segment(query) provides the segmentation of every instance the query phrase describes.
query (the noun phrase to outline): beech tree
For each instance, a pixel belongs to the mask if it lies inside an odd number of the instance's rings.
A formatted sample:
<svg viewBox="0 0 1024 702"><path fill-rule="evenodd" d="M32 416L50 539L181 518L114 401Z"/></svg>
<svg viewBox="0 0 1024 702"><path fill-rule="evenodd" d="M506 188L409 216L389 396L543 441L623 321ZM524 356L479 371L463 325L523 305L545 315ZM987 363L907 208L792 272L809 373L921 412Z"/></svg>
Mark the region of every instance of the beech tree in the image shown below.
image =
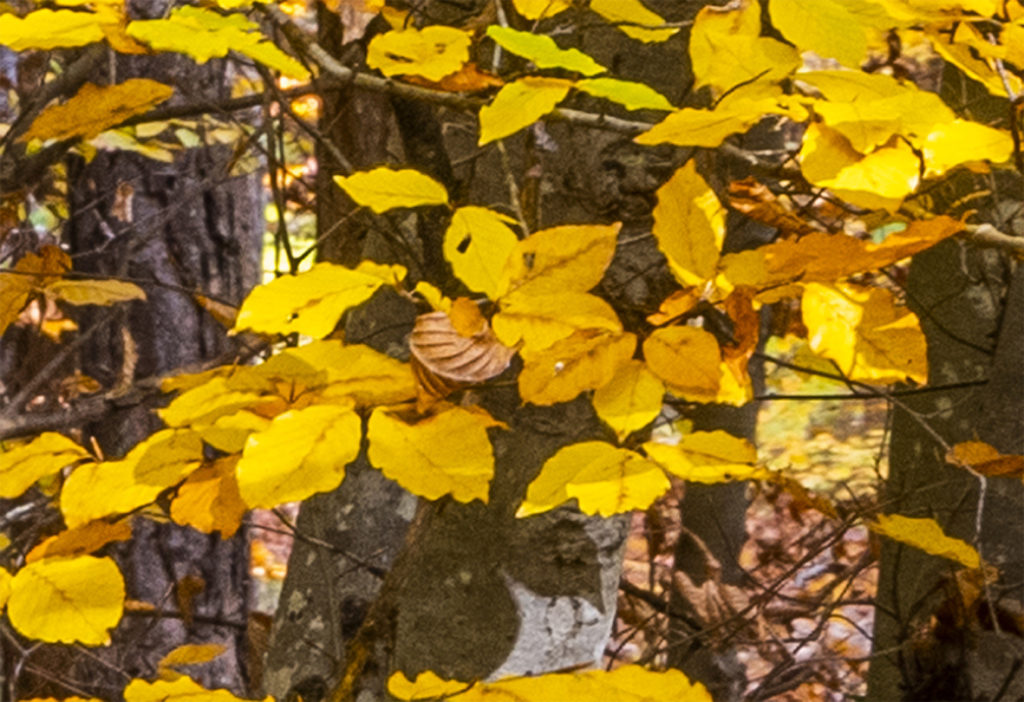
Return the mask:
<svg viewBox="0 0 1024 702"><path fill-rule="evenodd" d="M807 496L786 473L766 469L749 439L688 420L699 406L747 407L755 398L751 363L788 363L757 350L766 333L802 337L808 352L798 369L845 383L850 396L883 397L897 409L891 495L851 516L884 539L882 606L873 686L891 696L1016 694L1020 686L1020 548L993 524L1019 517L1022 500L1019 416L1019 257L1024 6L1016 0L739 0L723 7L617 0L540 0L392 7L370 0L319 4L316 36L299 6L231 0L173 8L159 17L105 0L0 14L0 43L14 56L0 166L7 232L36 225L51 236L33 247L8 246L0 276L0 333L50 335L50 358L4 387L0 484L7 527L30 507L43 517L5 538L0 574L3 627L19 656L5 671L11 697L22 696L21 669L40 643L102 647L125 633L125 611L163 615L167 604L127 590L121 568L102 550L167 520L205 534L234 535L251 511L302 501L293 557L266 665L266 688L208 691L178 668L216 657L223 649L193 641L128 674L122 694L128 700L269 695L283 699L587 699L705 700L744 693L656 665L596 670L613 623L627 514L648 508L678 480L695 486L765 481ZM181 162L218 140L232 148L235 163L255 154L267 163L285 273L253 289L240 305L203 274L185 291L237 341L235 357L188 368L137 368L124 335L121 371L101 376L83 356L103 306L141 314L171 285L155 268L108 270L77 258L64 157L102 164L107 150ZM95 74L95 57L171 53L201 63L227 56L240 74L233 96L197 97L195 85L166 73ZM282 185L289 177L284 126L310 134L317 146L317 239L301 252L288 229ZM109 456L95 439L125 402L158 395L160 429ZM606 51L610 35L666 70L688 68L693 81L662 80ZM773 232L769 240L726 245L726 216ZM975 488L952 502L928 484L930 469ZM321 99L320 125L304 120L290 102L307 94ZM261 104L268 119L261 131L223 118ZM615 185L610 201L580 196L604 176ZM31 69L43 74L35 97L15 88ZM758 131L782 135L779 147L753 148ZM961 629L955 666L944 646L949 629ZM959 333L963 299L980 323ZM176 616L192 617L190 599L177 597ZM123 213L133 194L121 191L111 209ZM100 695L58 679L68 693ZM814 508L840 513L826 498Z"/></svg>

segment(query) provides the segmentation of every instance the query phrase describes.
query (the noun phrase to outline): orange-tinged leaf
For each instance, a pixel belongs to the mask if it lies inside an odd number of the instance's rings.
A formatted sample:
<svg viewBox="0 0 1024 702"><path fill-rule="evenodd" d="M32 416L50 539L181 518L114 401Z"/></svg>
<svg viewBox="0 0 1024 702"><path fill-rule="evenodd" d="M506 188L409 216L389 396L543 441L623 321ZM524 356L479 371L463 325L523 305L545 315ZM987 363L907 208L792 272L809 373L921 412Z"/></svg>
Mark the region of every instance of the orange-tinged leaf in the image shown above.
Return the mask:
<svg viewBox="0 0 1024 702"><path fill-rule="evenodd" d="M494 315L491 321L496 335L503 344L513 347L521 344L524 353L542 350L580 330L594 329L612 332L622 332L622 325L612 307L602 299L589 293L575 292L533 295L516 292L501 298L501 311Z"/></svg>
<svg viewBox="0 0 1024 702"><path fill-rule="evenodd" d="M368 300L376 290L387 282L379 276L371 272L350 269L329 263L319 263L306 272L293 276L284 276L254 289L242 304L234 331L249 329L257 332L288 334L296 332L318 339L330 334L345 311Z"/></svg>
<svg viewBox="0 0 1024 702"><path fill-rule="evenodd" d="M27 564L15 574L11 582L11 592L6 611L11 623L18 632L27 637L53 643L79 643L89 646L106 645L110 639L108 631L120 621L125 597L124 580L113 559L88 556L78 556L67 558L50 558Z"/></svg>
<svg viewBox="0 0 1024 702"><path fill-rule="evenodd" d="M546 461L539 474L529 485L526 496L517 513L520 518L551 510L573 498L577 499L580 510L586 513L607 516L636 509L644 509L668 490L671 484L660 467L634 452L602 442L595 441L576 444L562 448L551 458Z"/></svg>
<svg viewBox="0 0 1024 702"><path fill-rule="evenodd" d="M478 304L469 298L461 297L453 301L452 307L448 315L456 332L463 337L470 338L482 332L487 325L487 321L481 313Z"/></svg>
<svg viewBox="0 0 1024 702"><path fill-rule="evenodd" d="M64 273L71 268L70 258L58 247L51 245L42 246L38 254L30 251L19 259L11 272L0 270L0 335L4 332L10 324L16 320L28 301L30 293L54 281L55 277Z"/></svg>
<svg viewBox="0 0 1024 702"><path fill-rule="evenodd" d="M515 250L518 239L508 224L513 224L514 220L490 209L472 206L456 209L444 237L443 252L446 259L452 264L453 272L470 290L483 293L492 299L498 298L503 271L511 253Z"/></svg>
<svg viewBox="0 0 1024 702"><path fill-rule="evenodd" d="M657 192L658 202L653 213L654 218L653 233L658 242L658 247L667 258L671 272L684 287L699 285L714 276L725 231L725 210L709 186L697 172L695 163L693 159L680 169Z"/></svg>
<svg viewBox="0 0 1024 702"><path fill-rule="evenodd" d="M212 661L224 653L227 649L226 645L213 643L204 644L184 644L176 647L162 658L157 665L158 672L162 679L173 680L178 677L173 668L190 665L200 664Z"/></svg>
<svg viewBox="0 0 1024 702"><path fill-rule="evenodd" d="M184 526L190 526L205 533L219 532L224 539L232 537L237 531L248 508L242 500L235 473L239 456L226 456L202 467L192 473L178 489L170 507L170 516L175 523Z"/></svg>
<svg viewBox="0 0 1024 702"><path fill-rule="evenodd" d="M380 70L385 76L406 75L410 74L420 76L432 81L437 81L460 70L464 63L468 62L471 37L467 32L451 27L439 25L430 25L420 29L410 27L379 34L372 39L367 49L367 66Z"/></svg>
<svg viewBox="0 0 1024 702"><path fill-rule="evenodd" d="M159 680L152 682L137 679L133 680L125 687L123 695L126 702L246 702L245 698L239 698L227 690L221 689L206 689L187 676L180 676L172 680ZM273 697L267 696L262 702L273 702Z"/></svg>
<svg viewBox="0 0 1024 702"><path fill-rule="evenodd" d="M955 444L947 454L946 461L950 463L964 467L981 474L991 476L1024 477L1024 455L1003 454L990 444L978 441L968 441Z"/></svg>
<svg viewBox="0 0 1024 702"><path fill-rule="evenodd" d="M638 0L590 0L588 7L628 36L644 43L661 42L666 41L678 32L679 28L669 27L661 29L652 28L666 23L662 17L646 7Z"/></svg>
<svg viewBox="0 0 1024 702"><path fill-rule="evenodd" d="M919 384L927 382L926 342L917 316L906 308L897 307L890 291L879 288L866 288L849 284L830 285L809 283L804 288L802 303L803 320L808 332L809 345L814 352L835 362L839 369L853 380L882 384L912 380Z"/></svg>
<svg viewBox="0 0 1024 702"><path fill-rule="evenodd" d="M784 202L767 187L752 177L739 181L735 181L729 184L729 203L732 208L759 222L778 229L784 235L794 234L804 236L816 232L816 229L791 210L789 201Z"/></svg>
<svg viewBox="0 0 1024 702"><path fill-rule="evenodd" d="M933 518L911 518L896 514L879 516L877 522L869 525L872 530L902 543L910 545L932 555L940 556L957 562L969 568L976 569L981 567L982 562L977 550L964 541L946 535L942 528Z"/></svg>
<svg viewBox="0 0 1024 702"><path fill-rule="evenodd" d="M681 436L675 445L651 441L644 444L643 448L649 458L677 477L693 482L712 483L765 478L769 475L768 471L758 466L756 449L750 442L742 438L733 436L720 430L709 432L699 431Z"/></svg>
<svg viewBox="0 0 1024 702"><path fill-rule="evenodd" d="M26 141L35 138L44 140L55 139L61 140L76 137L91 139L110 127L116 126L129 117L140 114L169 99L174 91L173 87L152 80L139 78L127 80L117 85L101 86L86 82L75 95L62 104L49 107L40 114L21 138ZM121 286L128 286L140 292L136 286L123 282ZM74 281L78 283L99 282L95 281Z"/></svg>
<svg viewBox="0 0 1024 702"><path fill-rule="evenodd" d="M557 342L547 349L524 355L524 366L518 378L519 393L523 401L538 405L549 405L572 400L582 392L601 387L611 381L620 367L626 364L632 356L636 345L636 335L590 330L575 332L570 336Z"/></svg>
<svg viewBox="0 0 1024 702"><path fill-rule="evenodd" d="M101 27L103 20L101 14L63 10L40 9L21 17L9 12L0 16L0 46L5 46L16 52L34 49L46 50L63 47L77 47L102 40L105 36Z"/></svg>
<svg viewBox="0 0 1024 702"><path fill-rule="evenodd" d="M676 326L656 330L644 341L643 348L648 368L665 382L672 393L688 401L701 402L711 402L715 400L721 384L721 352L717 341L713 335L702 329L686 326Z"/></svg>
<svg viewBox="0 0 1024 702"><path fill-rule="evenodd" d="M490 104L481 108L479 113L480 131L478 144L481 146L510 135L532 124L554 109L556 105L564 99L573 85L572 81L561 79L537 77L525 77L502 87Z"/></svg>
<svg viewBox="0 0 1024 702"><path fill-rule="evenodd" d="M549 18L569 8L572 4L571 0L513 0L513 4L520 15L529 20L537 20L543 18Z"/></svg>
<svg viewBox="0 0 1024 702"><path fill-rule="evenodd" d="M539 68L559 68L589 76L601 73L607 70L588 55L574 48L561 49L550 36L532 33L496 25L490 25L486 31L487 36L503 48L511 53L527 59Z"/></svg>
<svg viewBox="0 0 1024 702"><path fill-rule="evenodd" d="M355 460L358 454L362 432L361 421L352 403L333 405L318 405L286 412L274 418L267 430L251 434L236 468L236 476L242 500L251 508L262 507L271 508L285 502L303 500L317 493L332 490L342 483L345 473L345 466Z"/></svg>
<svg viewBox="0 0 1024 702"><path fill-rule="evenodd" d="M701 299L701 290L695 286L682 290L678 290L674 292L662 302L657 313L652 314L647 317L647 321L652 325L658 326L666 324L680 317L693 309Z"/></svg>
<svg viewBox="0 0 1024 702"><path fill-rule="evenodd" d="M110 522L97 520L78 527L66 530L46 539L31 550L24 558L27 564L44 558L74 556L89 554L112 542L131 539L132 531L130 523L126 521Z"/></svg>
<svg viewBox="0 0 1024 702"><path fill-rule="evenodd" d="M466 92L470 93L482 91L494 87L500 87L504 85L504 81L499 77L485 71L481 71L474 63L468 62L460 69L454 73L445 76L438 81L431 81L420 76L412 75L405 76L404 81L450 92Z"/></svg>
<svg viewBox="0 0 1024 702"><path fill-rule="evenodd" d="M203 447L199 435L191 430L167 429L153 434L133 448L123 459L83 465L75 469L68 478L61 492L60 504L66 525L72 528L109 515L129 512L156 499L160 493L182 481L199 466L203 455Z"/></svg>
<svg viewBox="0 0 1024 702"><path fill-rule="evenodd" d="M454 406L448 406L427 417L409 422L385 408L374 409L368 424L369 457L370 463L411 493L433 500L449 494L458 502L470 502L477 499L487 503L490 482L494 473L494 453L487 432L488 427L503 426L481 410L471 410Z"/></svg>
<svg viewBox="0 0 1024 702"><path fill-rule="evenodd" d="M598 285L615 252L617 236L622 223L610 225L570 225L551 228L536 232L518 244L508 260L501 290L502 295L512 292L528 295L553 294L568 292L585 292Z"/></svg>
<svg viewBox="0 0 1024 702"><path fill-rule="evenodd" d="M416 170L410 169L393 169L386 167L379 167L373 170L356 172L350 176L334 175L334 181L359 205L368 207L376 213L382 213L394 208L439 205L448 204L448 193L444 186L432 178Z"/></svg>
<svg viewBox="0 0 1024 702"><path fill-rule="evenodd" d="M50 297L74 305L110 305L114 303L132 300L145 300L146 296L142 289L132 283L114 280L63 280L48 285L44 292Z"/></svg>
<svg viewBox="0 0 1024 702"><path fill-rule="evenodd" d="M31 441L6 451L0 455L0 498L11 499L20 496L39 479L57 472L69 465L91 457L85 449L62 435L52 432L45 432Z"/></svg>
<svg viewBox="0 0 1024 702"><path fill-rule="evenodd" d="M620 442L633 432L643 428L652 422L661 413L663 396L665 391L664 384L641 361L632 360L620 367L610 382L595 391L592 402L599 417L615 431Z"/></svg>

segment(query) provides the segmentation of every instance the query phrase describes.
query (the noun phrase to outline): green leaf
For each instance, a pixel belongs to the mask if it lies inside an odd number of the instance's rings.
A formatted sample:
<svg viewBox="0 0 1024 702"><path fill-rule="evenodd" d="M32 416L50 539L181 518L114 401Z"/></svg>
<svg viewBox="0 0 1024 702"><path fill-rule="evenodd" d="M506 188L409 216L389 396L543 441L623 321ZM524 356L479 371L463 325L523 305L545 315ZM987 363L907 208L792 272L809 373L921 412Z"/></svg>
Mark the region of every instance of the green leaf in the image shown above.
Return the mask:
<svg viewBox="0 0 1024 702"><path fill-rule="evenodd" d="M652 88L642 83L608 78L597 78L577 81L574 86L578 90L594 96L607 99L620 104L631 110L648 109L669 111L675 109L665 97Z"/></svg>
<svg viewBox="0 0 1024 702"><path fill-rule="evenodd" d="M607 69L586 54L576 49L561 49L551 37L520 31L506 27L492 25L487 28L487 35L506 50L531 61L539 68L560 68L590 76L605 72Z"/></svg>

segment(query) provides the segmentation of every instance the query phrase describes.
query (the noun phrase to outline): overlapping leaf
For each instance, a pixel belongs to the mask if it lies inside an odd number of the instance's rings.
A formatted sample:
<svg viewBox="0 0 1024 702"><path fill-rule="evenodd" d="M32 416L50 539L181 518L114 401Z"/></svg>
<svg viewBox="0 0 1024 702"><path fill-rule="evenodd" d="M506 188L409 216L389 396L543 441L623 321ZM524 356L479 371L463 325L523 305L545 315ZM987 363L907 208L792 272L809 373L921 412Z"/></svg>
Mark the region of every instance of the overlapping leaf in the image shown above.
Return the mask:
<svg viewBox="0 0 1024 702"><path fill-rule="evenodd" d="M614 332L622 332L622 325L612 307L601 298L588 293L572 292L532 295L516 292L501 299L501 310L491 319L495 334L507 346L513 347L521 345L524 353L540 351L569 336L576 331L593 329Z"/></svg>
<svg viewBox="0 0 1024 702"><path fill-rule="evenodd" d="M7 499L18 497L41 478L51 475L70 465L89 458L89 453L76 443L60 434L53 432L45 432L26 444L10 449L0 455L0 498Z"/></svg>
<svg viewBox="0 0 1024 702"><path fill-rule="evenodd" d="M697 285L714 277L725 232L725 211L712 190L697 172L695 164L693 159L676 172L657 192L658 202L654 210L654 223L652 231L668 261L670 270L684 287Z"/></svg>
<svg viewBox="0 0 1024 702"><path fill-rule="evenodd" d="M170 514L173 521L181 526L190 526L204 533L219 532L222 538L228 539L236 533L248 508L242 499L235 472L239 456L226 456L206 465L193 472L177 490L170 507Z"/></svg>
<svg viewBox="0 0 1024 702"><path fill-rule="evenodd" d="M677 33L680 29L672 27L658 28L666 23L662 17L649 9L638 0L590 0L589 9L602 17L630 37L645 43L659 42L666 41Z"/></svg>
<svg viewBox="0 0 1024 702"><path fill-rule="evenodd" d="M720 430L709 432L699 431L683 435L673 444L650 441L644 444L643 448L648 457L670 473L687 481L703 483L714 483L765 478L769 476L769 472L758 466L756 449L749 441Z"/></svg>
<svg viewBox="0 0 1024 702"><path fill-rule="evenodd" d="M131 523L127 521L108 522L103 520L98 520L70 529L65 530L42 541L25 556L26 564L47 558L79 556L95 552L109 543L130 539L132 535Z"/></svg>
<svg viewBox="0 0 1024 702"><path fill-rule="evenodd" d="M686 326L675 326L656 330L644 341L643 350L648 368L665 382L671 392L684 399L696 402L711 402L716 399L722 382L721 353L718 343L713 335L702 329Z"/></svg>
<svg viewBox="0 0 1024 702"><path fill-rule="evenodd" d="M617 235L621 225L573 225L556 227L536 232L518 244L508 261L501 287L502 295L513 292L525 295L557 294L567 292L586 292L598 284L614 255Z"/></svg>
<svg viewBox="0 0 1024 702"><path fill-rule="evenodd" d="M599 74L607 70L592 58L577 49L561 49L551 37L517 30L507 27L492 25L487 28L487 35L505 50L529 60L539 68L560 68L587 76Z"/></svg>
<svg viewBox="0 0 1024 702"><path fill-rule="evenodd" d="M599 417L615 431L620 441L624 440L629 434L648 425L661 413L663 396L665 391L664 383L640 361L631 360L619 368L610 382L596 390L593 397L593 405Z"/></svg>
<svg viewBox="0 0 1024 702"><path fill-rule="evenodd" d="M578 331L543 350L524 354L524 366L518 378L519 393L523 401L538 405L550 405L571 400L586 390L597 389L610 382L618 371L631 358L636 345L636 336L628 333L618 333L590 330Z"/></svg>
<svg viewBox="0 0 1024 702"><path fill-rule="evenodd" d="M67 139L75 137L90 139L98 135L103 131L122 122L129 117L146 111L170 98L175 90L170 86L150 79L134 78L115 85L101 86L86 82L75 95L62 104L52 106L43 111L32 123L21 139ZM82 285L92 281L75 281L64 285ZM123 287L139 288L128 283L119 283Z"/></svg>
<svg viewBox="0 0 1024 702"><path fill-rule="evenodd" d="M443 250L445 258L451 263L454 274L471 290L483 293L495 300L499 295L502 275L505 266L518 240L514 232L508 225L514 223L512 219L487 208L469 206L459 208L455 211L444 237Z"/></svg>

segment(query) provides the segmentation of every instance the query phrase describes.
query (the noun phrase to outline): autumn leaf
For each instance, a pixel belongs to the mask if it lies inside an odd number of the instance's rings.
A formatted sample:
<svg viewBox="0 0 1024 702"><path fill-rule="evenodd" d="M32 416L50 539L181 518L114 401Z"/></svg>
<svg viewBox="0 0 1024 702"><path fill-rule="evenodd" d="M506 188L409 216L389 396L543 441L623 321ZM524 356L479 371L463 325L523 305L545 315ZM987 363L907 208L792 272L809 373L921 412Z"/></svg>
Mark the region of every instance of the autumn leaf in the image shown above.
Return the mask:
<svg viewBox="0 0 1024 702"><path fill-rule="evenodd" d="M519 518L551 510L573 498L577 499L580 510L587 514L599 514L605 517L634 509L644 509L668 490L670 484L660 467L634 452L602 442L583 442L564 447L544 464L538 476L529 485L525 499L517 512Z"/></svg>
<svg viewBox="0 0 1024 702"><path fill-rule="evenodd" d="M532 124L551 111L568 95L573 83L563 79L536 77L524 77L503 87L489 104L481 108L479 113L480 131L478 145L482 146L493 141L506 137Z"/></svg>
<svg viewBox="0 0 1024 702"><path fill-rule="evenodd" d="M205 644L185 644L178 646L161 658L157 665L157 671L162 679L173 681L178 678L178 674L173 669L178 667L205 663L215 659L228 650L224 644L207 643Z"/></svg>
<svg viewBox="0 0 1024 702"><path fill-rule="evenodd" d="M427 417L408 422L386 408L376 408L370 418L367 432L370 463L411 493L433 500L449 495L459 502L470 502L477 499L487 503L489 487L494 471L493 451L486 431L489 427L502 426L481 409L472 410L450 405Z"/></svg>
<svg viewBox="0 0 1024 702"><path fill-rule="evenodd" d="M946 455L946 461L987 476L1024 477L1024 455L1003 454L994 447L984 442L976 441L968 441L955 444Z"/></svg>
<svg viewBox="0 0 1024 702"><path fill-rule="evenodd" d="M132 300L145 300L146 296L142 289L132 283L115 280L62 280L49 285L43 290L48 297L74 305L110 305L114 303Z"/></svg>
<svg viewBox="0 0 1024 702"><path fill-rule="evenodd" d="M867 52L867 39L863 20L851 6L856 7L856 3L846 3L839 0L770 0L769 7L772 23L787 39L803 50L812 50L824 58L834 58L845 65L855 68L859 67ZM874 16L889 19L882 10ZM884 22L878 22L879 29L884 27Z"/></svg>
<svg viewBox="0 0 1024 702"><path fill-rule="evenodd" d="M161 680L150 682L138 679L134 679L125 687L123 695L126 702L192 702L200 700L204 702L246 702L245 698L239 698L227 690L219 689L210 690L203 687L187 676L179 676L172 680ZM262 702L273 702L273 697L267 696Z"/></svg>
<svg viewBox="0 0 1024 702"><path fill-rule="evenodd" d="M170 507L170 518L179 525L192 527L204 533L219 532L223 539L231 538L237 531L248 508L242 499L235 472L240 456L225 456L194 471L177 490Z"/></svg>
<svg viewBox="0 0 1024 702"><path fill-rule="evenodd" d="M535 20L552 17L557 14L567 9L572 5L571 0L513 0L513 4L520 15L529 20Z"/></svg>
<svg viewBox="0 0 1024 702"><path fill-rule="evenodd" d="M677 171L657 192L658 202L653 212L654 222L652 231L662 252L668 260L670 270L684 287L697 285L714 277L725 232L725 211L712 190L697 172L693 159Z"/></svg>
<svg viewBox="0 0 1024 702"><path fill-rule="evenodd" d="M13 576L4 568L0 567L0 612L2 612L10 596L10 585Z"/></svg>
<svg viewBox="0 0 1024 702"><path fill-rule="evenodd" d="M542 350L578 331L587 330L622 331L622 325L612 307L601 298L587 293L573 292L533 295L516 292L501 298L501 311L493 316L491 322L498 339L507 346L512 347L520 345L525 353Z"/></svg>
<svg viewBox="0 0 1024 702"><path fill-rule="evenodd" d="M18 497L39 480L77 462L91 458L89 453L76 443L60 434L53 432L45 432L29 442L0 453L0 499L10 499Z"/></svg>
<svg viewBox="0 0 1024 702"><path fill-rule="evenodd" d="M60 140L78 137L89 139L135 115L140 114L167 100L173 95L174 89L170 86L153 80L137 78L127 80L117 85L101 86L86 82L77 93L63 104L51 106L43 111L20 138L24 141L36 138L44 140L55 139ZM141 294L137 287L128 283L118 283L123 292L132 287ZM72 287L93 281L67 281ZM94 294L103 293L102 286ZM116 287L108 292L116 292ZM115 281L106 281L108 285Z"/></svg>
<svg viewBox="0 0 1024 702"><path fill-rule="evenodd" d="M675 326L656 330L644 341L643 348L648 368L665 382L671 392L688 401L701 402L711 402L715 400L721 384L721 352L717 341L713 335L702 329L686 326Z"/></svg>
<svg viewBox="0 0 1024 702"><path fill-rule="evenodd" d="M79 643L89 646L106 645L110 639L108 631L120 622L125 597L124 580L117 566L112 559L89 556L78 556L67 558L48 558L27 564L15 574L11 581L7 612L11 623L17 631L28 638L57 643Z"/></svg>
<svg viewBox="0 0 1024 702"><path fill-rule="evenodd" d="M25 557L26 563L31 563L45 558L75 556L93 553L109 543L128 540L132 535L131 525L128 521L109 522L102 520L97 520L72 529L68 529L46 539L33 548Z"/></svg>
<svg viewBox="0 0 1024 702"><path fill-rule="evenodd" d="M656 419L662 410L662 404L665 388L661 380L650 371L642 361L631 360L618 369L611 381L596 390L593 397L593 406L599 417L615 431L620 442L633 432L645 427Z"/></svg>
<svg viewBox="0 0 1024 702"><path fill-rule="evenodd" d="M468 206L458 208L454 213L444 237L443 252L446 260L451 263L454 274L471 290L483 293L492 299L498 299L503 271L511 253L515 250L518 239L509 225L514 223L513 219L487 208Z"/></svg>
<svg viewBox="0 0 1024 702"><path fill-rule="evenodd" d="M672 105L664 96L645 84L641 83L610 78L595 78L577 81L574 86L575 89L593 96L606 99L622 105L630 110L644 109L669 111L675 109Z"/></svg>
<svg viewBox="0 0 1024 702"><path fill-rule="evenodd" d="M593 330L578 331L543 350L524 354L524 366L518 378L519 393L523 401L545 406L572 400L583 391L600 388L611 381L620 367L626 364L632 356L636 343L636 336L628 333L616 333Z"/></svg>
<svg viewBox="0 0 1024 702"><path fill-rule="evenodd" d="M665 20L659 15L645 7L639 0L590 0L589 9L601 16L629 37L645 43L660 42L666 41L677 33L680 29L669 27L658 29L652 28L666 24Z"/></svg>
<svg viewBox="0 0 1024 702"><path fill-rule="evenodd" d="M250 435L235 471L241 498L250 508L272 508L281 503L305 499L316 493L329 491L341 484L345 474L345 467L358 456L362 430L360 419L350 404L318 405L286 412L274 418L267 429Z"/></svg>
<svg viewBox="0 0 1024 702"><path fill-rule="evenodd" d="M418 75L435 82L458 71L469 60L470 35L463 31L452 27L437 25L431 25L420 29L409 27L376 35L369 43L366 56L367 66L381 71L385 76L406 75Z"/></svg>
<svg viewBox="0 0 1024 702"><path fill-rule="evenodd" d="M766 478L770 473L757 465L757 453L755 447L745 439L733 436L724 431L718 430L710 432L700 431L685 434L672 444L655 441L645 442L643 448L648 457L670 473L687 481L703 483L713 483Z"/></svg>
<svg viewBox="0 0 1024 702"><path fill-rule="evenodd" d="M65 10L40 9L29 13L21 18L10 12L0 15L0 46L5 46L14 52L35 49L47 50L57 48L67 48L81 46L102 40L105 34L101 28L102 17L96 13Z"/></svg>
<svg viewBox="0 0 1024 702"><path fill-rule="evenodd" d="M256 392L232 391L229 386L229 379L224 377L214 377L206 383L185 391L177 397L166 407L157 411L161 419L170 427L181 427L189 425L199 426L213 424L219 417L235 414L239 410L252 407L273 399Z"/></svg>
<svg viewBox="0 0 1024 702"><path fill-rule="evenodd" d="M38 253L30 252L21 257L10 272L0 270L0 335L4 332L10 324L16 320L27 303L31 293L55 281L57 277L71 268L70 258L58 246L44 245Z"/></svg>
<svg viewBox="0 0 1024 702"><path fill-rule="evenodd" d="M912 518L896 514L878 516L877 522L869 525L872 531L917 548L927 553L952 560L971 569L981 568L982 562L977 550L962 540L947 536L940 525L932 518Z"/></svg>
<svg viewBox="0 0 1024 702"><path fill-rule="evenodd" d="M525 295L557 294L567 292L586 292L599 283L615 252L617 236L622 224L609 225L568 225L538 231L519 243L508 260L500 289L502 295L514 292Z"/></svg>
<svg viewBox="0 0 1024 702"><path fill-rule="evenodd" d="M368 207L379 214L395 208L448 204L448 194L444 186L428 176L416 170L410 169L393 169L386 167L381 167L368 171L361 171L348 176L334 176L334 180L357 204Z"/></svg>
<svg viewBox="0 0 1024 702"><path fill-rule="evenodd" d="M490 25L485 33L500 46L509 52L529 60L539 68L560 68L587 76L599 74L608 70L590 57L577 49L561 49L550 36L535 34L495 25Z"/></svg>

